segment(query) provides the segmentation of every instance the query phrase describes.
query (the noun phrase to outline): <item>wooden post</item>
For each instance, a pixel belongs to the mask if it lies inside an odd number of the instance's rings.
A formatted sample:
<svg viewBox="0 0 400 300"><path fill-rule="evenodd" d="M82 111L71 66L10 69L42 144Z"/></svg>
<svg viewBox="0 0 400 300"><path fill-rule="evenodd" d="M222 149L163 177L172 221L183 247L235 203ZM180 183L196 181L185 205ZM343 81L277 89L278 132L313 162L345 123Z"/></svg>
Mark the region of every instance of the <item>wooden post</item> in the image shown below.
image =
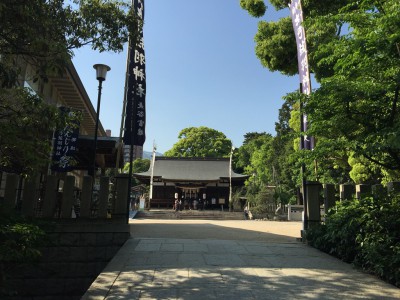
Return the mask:
<svg viewBox="0 0 400 300"><path fill-rule="evenodd" d="M385 195L383 194L387 193L387 189L384 188L382 184L374 184L376 185L372 185L371 191L372 189L372 194L376 197L378 197L380 195Z"/></svg>
<svg viewBox="0 0 400 300"><path fill-rule="evenodd" d="M39 196L38 198L39 192L38 194L40 179L40 177L41 176L37 175L25 181L24 188L22 206L22 211L21 211L23 215L33 217L35 213L34 211L35 205L36 205L38 201Z"/></svg>
<svg viewBox="0 0 400 300"><path fill-rule="evenodd" d="M61 218L71 218L73 205L74 203L74 195L75 181L75 177L73 176L66 176L64 183L63 190L62 202L61 211Z"/></svg>
<svg viewBox="0 0 400 300"><path fill-rule="evenodd" d="M5 189L4 200L4 211L7 212L11 212L15 209L16 201L17 191L19 180L19 176L15 174L7 174Z"/></svg>
<svg viewBox="0 0 400 300"><path fill-rule="evenodd" d="M50 218L54 217L55 210L57 199L58 178L56 176L52 175L48 175L46 179L45 194L43 201L43 217L46 218Z"/></svg>
<svg viewBox="0 0 400 300"><path fill-rule="evenodd" d="M127 206L128 208L127 202L128 184L129 176L125 174L120 174L114 178L116 178L116 199L114 209L112 216L114 218L126 218L127 221L129 216L129 211L127 211Z"/></svg>
<svg viewBox="0 0 400 300"><path fill-rule="evenodd" d="M91 214L91 209L92 195L93 190L92 181L92 176L84 176L82 184L82 189L80 203L80 217L83 218L89 218Z"/></svg>
<svg viewBox="0 0 400 300"><path fill-rule="evenodd" d="M107 218L108 203L109 191L109 177L101 177L100 180L99 202L98 213L98 218Z"/></svg>

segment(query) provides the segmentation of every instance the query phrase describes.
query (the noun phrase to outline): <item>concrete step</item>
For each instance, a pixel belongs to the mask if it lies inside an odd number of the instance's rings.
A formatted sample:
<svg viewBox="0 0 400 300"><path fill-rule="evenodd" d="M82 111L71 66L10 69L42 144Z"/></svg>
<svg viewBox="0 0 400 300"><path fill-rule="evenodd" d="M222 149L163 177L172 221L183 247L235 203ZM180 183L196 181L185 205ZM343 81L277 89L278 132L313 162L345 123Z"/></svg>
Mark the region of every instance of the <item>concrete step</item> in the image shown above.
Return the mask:
<svg viewBox="0 0 400 300"><path fill-rule="evenodd" d="M184 210L177 213L172 210L151 210L149 211L140 211L136 213L135 218L158 219L177 219L175 218L191 220L192 219L220 220L243 220L244 216L242 212L235 212L211 210L206 210L202 211L196 210Z"/></svg>

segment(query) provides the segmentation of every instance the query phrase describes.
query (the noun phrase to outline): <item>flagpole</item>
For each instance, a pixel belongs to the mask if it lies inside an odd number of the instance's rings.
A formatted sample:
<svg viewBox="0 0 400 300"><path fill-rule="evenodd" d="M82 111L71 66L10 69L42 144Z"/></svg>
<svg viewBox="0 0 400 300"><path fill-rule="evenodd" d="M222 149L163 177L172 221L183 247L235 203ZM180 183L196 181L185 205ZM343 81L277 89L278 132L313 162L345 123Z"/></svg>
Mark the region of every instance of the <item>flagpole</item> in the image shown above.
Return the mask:
<svg viewBox="0 0 400 300"><path fill-rule="evenodd" d="M129 58L131 47L130 42L130 38L128 41L127 55L126 66L126 77L124 89L124 97L122 110L121 121L119 139L119 146L117 152L116 165L115 169L115 173L118 174L119 164L121 152L122 144L122 136L125 128L124 127L125 120L126 114L126 109L127 97L126 97L128 86L129 71L128 70L130 61Z"/></svg>
<svg viewBox="0 0 400 300"><path fill-rule="evenodd" d="M128 224L129 222L129 216L131 200L131 196L132 186L131 188L132 183L133 165L133 144L131 144L130 147L130 153L129 166L128 189L127 204L128 220ZM132 122L132 117L131 119L131 124Z"/></svg>
<svg viewBox="0 0 400 300"><path fill-rule="evenodd" d="M302 162L301 167L302 188L303 202L303 230L307 230L308 228L308 214L307 209L308 211L307 194L307 186L306 171L306 167L304 162ZM300 150L304 150L305 146L304 137L304 121L303 104L301 98L300 101L300 129L301 133L300 138ZM300 83L300 93L302 93L302 83Z"/></svg>
<svg viewBox="0 0 400 300"><path fill-rule="evenodd" d="M230 154L229 171L229 211L232 211L232 160L233 152L235 149L236 148L232 145L231 151Z"/></svg>
<svg viewBox="0 0 400 300"><path fill-rule="evenodd" d="M289 8L296 40L297 50L298 67L300 82L300 93L308 95L311 93L311 83L308 63L308 59L306 43L306 33L302 23L303 21L303 14L301 6L301 0L291 0L289 4ZM309 221L308 210L307 188L306 173L306 167L304 162L302 162L301 167L302 187L304 215L303 220L303 230L307 230ZM313 146L311 142L307 140L307 144L304 133L307 131L306 113L305 115L303 111L303 103L300 97L300 139L300 150L310 150Z"/></svg>
<svg viewBox="0 0 400 300"><path fill-rule="evenodd" d="M156 148L155 141L153 141L153 151L152 156L151 173L150 183L149 200L149 208L150 210L150 206L153 194L153 182L154 170L155 160Z"/></svg>

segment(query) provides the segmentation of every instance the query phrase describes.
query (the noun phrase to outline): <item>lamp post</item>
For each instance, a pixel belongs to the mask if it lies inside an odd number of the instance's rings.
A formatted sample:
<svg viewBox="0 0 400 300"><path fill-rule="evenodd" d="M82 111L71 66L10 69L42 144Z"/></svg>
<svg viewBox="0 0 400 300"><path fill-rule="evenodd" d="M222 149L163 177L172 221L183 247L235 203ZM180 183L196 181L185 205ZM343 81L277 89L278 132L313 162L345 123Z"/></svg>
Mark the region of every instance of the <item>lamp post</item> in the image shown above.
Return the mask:
<svg viewBox="0 0 400 300"><path fill-rule="evenodd" d="M232 161L233 151L236 149L234 148L236 147L232 146L230 154L229 172L229 191L229 211L232 211Z"/></svg>
<svg viewBox="0 0 400 300"><path fill-rule="evenodd" d="M105 81L107 72L110 71L110 67L106 65L102 64L96 64L92 67L96 70L96 79L99 81L98 92L97 110L96 115L95 129L94 136L94 143L93 156L92 163L93 163L92 167L92 171L93 179L95 179L96 169L96 154L97 144L98 126L99 120L100 106L101 98L102 82Z"/></svg>

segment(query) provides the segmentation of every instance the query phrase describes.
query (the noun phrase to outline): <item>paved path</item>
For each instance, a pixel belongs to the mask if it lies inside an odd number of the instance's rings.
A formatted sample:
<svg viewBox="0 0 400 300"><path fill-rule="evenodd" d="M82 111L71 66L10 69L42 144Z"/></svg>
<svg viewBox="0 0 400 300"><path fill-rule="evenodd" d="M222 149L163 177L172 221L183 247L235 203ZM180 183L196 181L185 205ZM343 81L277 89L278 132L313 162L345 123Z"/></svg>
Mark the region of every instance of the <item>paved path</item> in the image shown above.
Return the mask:
<svg viewBox="0 0 400 300"><path fill-rule="evenodd" d="M400 299L400 290L374 277L355 270L352 266L297 241L300 234L301 223L293 222L241 221L179 220L135 220L131 220L132 236L91 286L82 299L199 299L203 300L214 299L222 300L247 299Z"/></svg>

